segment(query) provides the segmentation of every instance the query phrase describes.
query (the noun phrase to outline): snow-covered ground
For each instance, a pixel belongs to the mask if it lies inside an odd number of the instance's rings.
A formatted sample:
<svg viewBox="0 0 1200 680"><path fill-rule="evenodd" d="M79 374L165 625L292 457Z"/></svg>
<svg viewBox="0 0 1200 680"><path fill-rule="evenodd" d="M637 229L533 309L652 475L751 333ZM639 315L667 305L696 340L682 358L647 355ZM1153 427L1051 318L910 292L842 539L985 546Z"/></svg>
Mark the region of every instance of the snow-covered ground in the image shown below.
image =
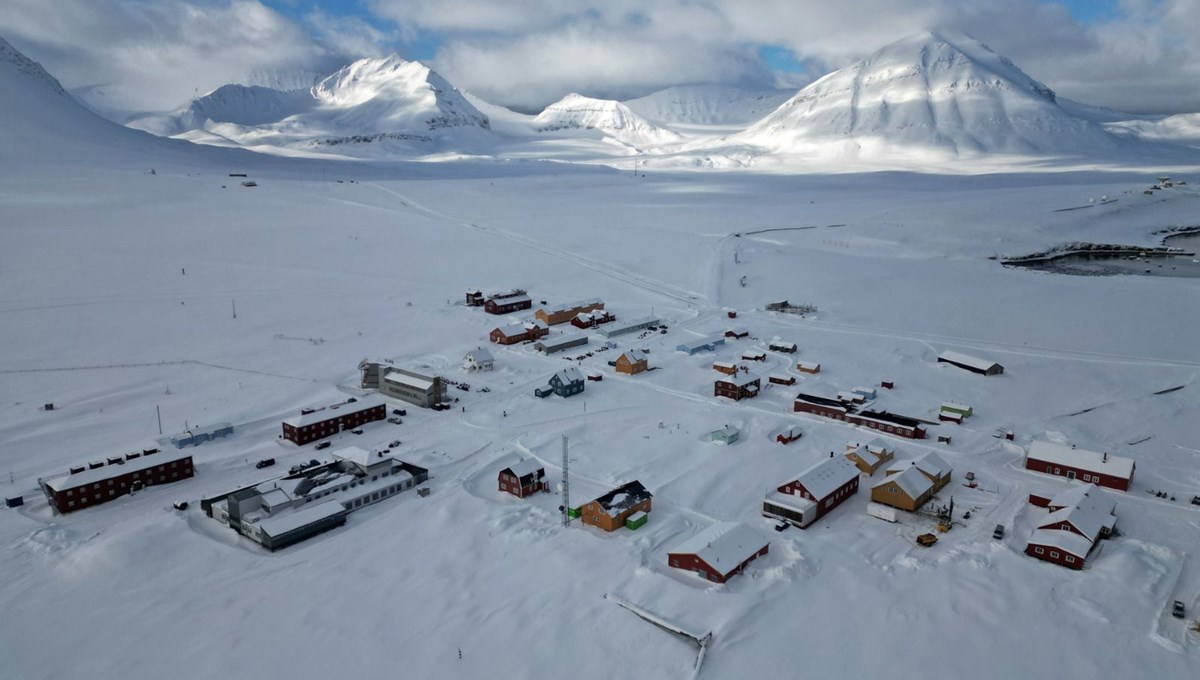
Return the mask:
<svg viewBox="0 0 1200 680"><path fill-rule="evenodd" d="M1200 639L1168 613L1174 598L1200 609L1200 508L1186 503L1200 488L1200 278L1070 277L1003 267L990 256L1030 253L1073 240L1158 245L1157 230L1196 224L1200 167L1173 170L1189 184L1145 196L1158 166L1108 172L1055 168L973 175L844 171L836 175L645 171L641 177L600 167L516 160L373 164L279 158L185 144L109 127L69 109L52 88L0 100L0 120L23 133L0 146L0 485L27 505L0 511L0 653L6 678L381 677L616 677L695 678L695 648L604 598L608 593L713 638L699 677L775 676L1120 677L1191 678L1200 673ZM431 470L428 498L407 493L352 514L344 527L270 554L202 515L194 501L331 451L279 443L281 418L358 393L356 364L373 356L470 383L452 410L438 413L409 406L403 424L374 423L333 443L368 448L401 439L397 456ZM790 412L796 390L824 394L887 380L877 406L930 420L946 399L975 407L965 424L932 426L930 441L895 440L901 458L936 449L955 469L939 498L973 514L928 550L913 543L934 521L913 515L893 525L866 516L867 489L809 528L776 533L758 513L763 495L809 465L875 433ZM577 397L536 399L532 392L581 351L543 357L526 346L492 347L498 370L466 376L460 359L507 320L459 304L466 289L517 287L553 304L599 295L620 318L657 314L669 332L616 338L619 348L646 348L655 371L627 378L611 371L612 349L577 361L606 377ZM1137 459L1134 489L1116 496L1119 532L1079 573L1028 558L1021 552L1039 514L1026 495L1063 489L1066 482L1022 471L1020 447L1047 437ZM196 477L65 516L53 515L36 480L159 437L157 411L166 437L193 423L234 422L234 436L195 448ZM496 492L496 473L519 458L537 457L557 484L562 434L570 438L573 506L636 478L656 495L649 523L635 532L561 526L557 493L521 500ZM666 552L715 521L744 521L771 537L770 553L723 587L666 567ZM712 398L713 360L735 361L777 336L800 345L797 356L771 352L755 372L795 374L797 387L766 386L760 398L736 404ZM1006 374L987 378L935 363L947 348L999 360ZM752 332L713 353L685 356L673 347L737 324ZM782 298L820 308L810 319L762 311ZM707 433L728 423L742 429L742 440L726 448L707 442ZM772 435L793 426L804 438L784 447ZM815 377L792 370L796 359L823 364ZM1104 194L1118 201L1064 213ZM999 427L1016 432L1013 444L992 436ZM997 522L1009 528L1002 542L990 538ZM257 470L266 456L281 467Z"/></svg>

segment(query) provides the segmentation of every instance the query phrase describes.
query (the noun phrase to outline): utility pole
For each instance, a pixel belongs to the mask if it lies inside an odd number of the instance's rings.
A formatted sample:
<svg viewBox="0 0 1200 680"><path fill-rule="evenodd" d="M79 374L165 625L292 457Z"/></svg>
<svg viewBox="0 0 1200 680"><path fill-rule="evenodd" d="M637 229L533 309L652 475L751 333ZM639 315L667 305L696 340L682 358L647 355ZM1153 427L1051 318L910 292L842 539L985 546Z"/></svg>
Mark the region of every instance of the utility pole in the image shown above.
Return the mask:
<svg viewBox="0 0 1200 680"><path fill-rule="evenodd" d="M562 485L563 519L563 525L568 526L570 521L569 474L568 439L564 434L562 437Z"/></svg>
<svg viewBox="0 0 1200 680"><path fill-rule="evenodd" d="M236 307L236 301L234 298L232 301L231 299L232 309L232 318L235 319L237 318Z"/></svg>
<svg viewBox="0 0 1200 680"><path fill-rule="evenodd" d="M156 413L158 424L158 431L159 435L163 435L162 427L160 406L156 404Z"/></svg>

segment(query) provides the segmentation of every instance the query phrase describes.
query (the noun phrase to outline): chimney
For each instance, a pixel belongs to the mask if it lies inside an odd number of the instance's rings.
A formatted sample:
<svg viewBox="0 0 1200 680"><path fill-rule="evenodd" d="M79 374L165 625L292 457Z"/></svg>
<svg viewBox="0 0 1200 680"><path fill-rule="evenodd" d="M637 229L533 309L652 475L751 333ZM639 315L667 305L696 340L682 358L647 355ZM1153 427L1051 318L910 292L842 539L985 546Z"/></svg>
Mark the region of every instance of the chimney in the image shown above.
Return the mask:
<svg viewBox="0 0 1200 680"><path fill-rule="evenodd" d="M1102 462L1105 463L1107 462L1107 452L1104 452L1103 455Z"/></svg>

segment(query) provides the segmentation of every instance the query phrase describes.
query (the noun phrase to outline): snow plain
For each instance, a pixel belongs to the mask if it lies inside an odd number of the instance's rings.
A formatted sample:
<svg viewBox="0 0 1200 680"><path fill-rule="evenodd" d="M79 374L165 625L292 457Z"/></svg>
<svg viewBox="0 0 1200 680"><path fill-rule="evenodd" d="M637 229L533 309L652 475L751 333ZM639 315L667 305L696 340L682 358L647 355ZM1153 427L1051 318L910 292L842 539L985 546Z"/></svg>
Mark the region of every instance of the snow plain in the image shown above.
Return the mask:
<svg viewBox="0 0 1200 680"><path fill-rule="evenodd" d="M1159 166L1102 171L1050 166L1000 173L843 172L835 175L646 170L638 176L598 166L516 160L366 163L269 157L157 139L54 110L48 122L27 119L0 152L0 483L28 505L0 512L0 655L11 678L420 677L726 678L759 675L1192 678L1200 672L1200 639L1168 614L1173 598L1200 608L1200 509L1185 502L1200 490L1200 279L1157 277L1069 277L1003 267L989 258L1083 240L1157 245L1159 229L1196 224L1200 182L1144 196ZM377 422L333 444L372 447L400 438L400 457L431 469L430 496L407 494L353 513L345 526L278 553L266 553L199 513L198 498L268 476L254 461L274 456L282 469L318 454L277 442L281 418L355 393L358 360L381 356L472 384L451 412L410 411L401 426ZM934 523L916 516L891 525L865 515L866 490L805 531L774 532L758 512L763 495L821 457L876 433L789 413L795 390L829 394L885 380L878 406L932 420L942 400L970 404L977 413L962 425L930 427L953 436L952 446L896 440L900 458L934 448L954 467L954 481L938 496L973 514L928 550L912 541ZM531 391L572 359L495 346L496 372L464 376L460 359L505 320L457 304L467 287L514 287L552 303L599 296L620 316L659 315L669 333L616 339L622 348L648 348L653 372L629 378L613 374L605 351L577 363L606 377L578 397L535 399ZM1021 551L1041 512L1025 503L1028 493L1064 489L1064 482L1021 471L1021 445L1046 437L1136 458L1139 470L1130 494L1116 494L1119 531L1081 573L1026 558ZM54 516L37 490L37 479L158 437L157 407L167 436L190 424L232 421L235 436L195 448L196 477L66 516ZM636 478L656 494L648 525L609 535L560 523L556 493L520 501L496 492L496 473L517 458L538 457L557 483L561 435L570 436L573 504ZM771 536L770 553L728 584L716 587L666 567L666 552L715 521L743 521ZM758 374L789 372L792 360L820 361L823 372L737 405L712 398L713 362L765 347L775 335L801 346L795 357L770 352ZM694 647L616 606L608 593L714 638L699 673ZM728 307L753 334L712 354L685 356L674 345L728 328ZM946 348L984 356L1005 364L1005 375L986 379L934 363ZM819 306L812 319L766 313L764 303L785 299ZM742 429L742 440L728 448L709 444L706 433L726 423ZM1120 200L1081 211L1053 212L1106 194ZM804 438L782 447L772 434L798 425ZM1013 445L991 436L998 427L1016 431ZM259 186L245 189L229 172L246 172ZM52 107L53 96L32 94L30 107ZM967 470L979 477L979 490L962 486ZM1003 542L990 538L997 522L1009 528ZM1196 166L1173 174L1200 180Z"/></svg>

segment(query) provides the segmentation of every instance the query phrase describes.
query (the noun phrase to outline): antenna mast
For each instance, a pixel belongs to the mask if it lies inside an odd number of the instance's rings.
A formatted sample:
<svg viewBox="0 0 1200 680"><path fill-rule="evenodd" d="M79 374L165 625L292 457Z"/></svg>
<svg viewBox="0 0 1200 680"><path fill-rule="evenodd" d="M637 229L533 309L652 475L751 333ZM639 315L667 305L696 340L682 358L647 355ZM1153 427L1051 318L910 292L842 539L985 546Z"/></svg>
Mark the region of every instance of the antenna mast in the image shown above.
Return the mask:
<svg viewBox="0 0 1200 680"><path fill-rule="evenodd" d="M562 481L563 525L568 527L570 520L569 481L569 472L568 439L564 434L562 437Z"/></svg>

